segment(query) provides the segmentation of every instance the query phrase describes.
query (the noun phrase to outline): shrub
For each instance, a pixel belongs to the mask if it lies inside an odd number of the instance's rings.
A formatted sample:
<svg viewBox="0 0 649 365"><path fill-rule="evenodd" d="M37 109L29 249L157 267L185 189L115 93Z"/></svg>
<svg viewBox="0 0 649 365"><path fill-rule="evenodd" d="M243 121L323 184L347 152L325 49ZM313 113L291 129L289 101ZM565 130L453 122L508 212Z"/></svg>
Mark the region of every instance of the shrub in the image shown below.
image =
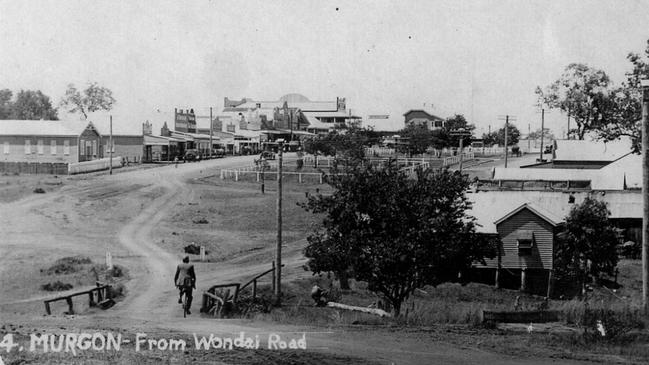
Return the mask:
<svg viewBox="0 0 649 365"><path fill-rule="evenodd" d="M64 283L60 281L57 280L57 281L45 284L41 286L41 289L47 291L62 291L69 290L73 288L73 285L68 283Z"/></svg>
<svg viewBox="0 0 649 365"><path fill-rule="evenodd" d="M122 297L126 294L126 290L124 285L120 283L111 286L110 289L109 294L110 298L117 298Z"/></svg>
<svg viewBox="0 0 649 365"><path fill-rule="evenodd" d="M58 260L49 268L44 272L49 275L56 274L68 274L77 272L81 270L83 265L92 263L91 259L87 257L81 256L76 256L72 257L65 257Z"/></svg>
<svg viewBox="0 0 649 365"><path fill-rule="evenodd" d="M209 223L206 218L202 217L198 217L200 218L195 218L191 221L195 224L205 224Z"/></svg>
<svg viewBox="0 0 649 365"><path fill-rule="evenodd" d="M45 193L45 189L44 191L43 189L39 187L40 188L36 188L33 192L39 194L43 194Z"/></svg>
<svg viewBox="0 0 649 365"><path fill-rule="evenodd" d="M184 247L184 252L188 254L199 255L200 253L200 246L194 243L192 243ZM205 254L207 255L208 253L206 250Z"/></svg>

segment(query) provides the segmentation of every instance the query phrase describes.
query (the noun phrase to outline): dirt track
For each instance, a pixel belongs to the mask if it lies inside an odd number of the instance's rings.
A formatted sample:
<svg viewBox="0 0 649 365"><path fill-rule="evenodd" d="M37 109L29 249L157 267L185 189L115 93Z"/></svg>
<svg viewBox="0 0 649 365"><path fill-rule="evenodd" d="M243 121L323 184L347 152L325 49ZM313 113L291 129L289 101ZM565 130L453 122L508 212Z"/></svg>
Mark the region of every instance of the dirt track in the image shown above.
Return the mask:
<svg viewBox="0 0 649 365"><path fill-rule="evenodd" d="M43 317L31 314L14 314L0 305L0 323L15 322L47 328L65 325L77 328L116 328L125 333L133 333L137 331L235 335L241 332L264 335L272 332L291 333L307 332L308 349L362 357L383 363L412 364L444 363L448 364L519 363L542 364L546 361L519 358L495 354L472 348L463 348L443 342L432 342L424 336L409 336L376 331L333 331L326 329L279 325L241 320L220 320L200 318L196 313L185 320L177 303L176 291L172 282L172 275L180 256L165 252L152 241L152 232L177 202L194 199L192 187L186 180L215 172L216 167L244 165L251 162L253 157L238 157L160 168L84 178L54 194L30 197L17 202L0 205L1 235L7 238L0 243L0 267L3 275L7 274L8 260L29 258L29 250L40 250L49 245L58 245L58 249L72 251L97 249L83 246L83 241L74 241L75 234L88 234L81 223L105 224L105 236L113 238L121 249L117 256L136 264L128 287L129 297L110 310L86 316L76 316L73 322L61 316ZM204 290L212 281L247 277L263 268L260 264L248 265L241 257L216 266L198 266L199 285L197 292ZM103 216L99 213L73 217L73 205L95 208L96 201L108 207ZM298 249L285 252L284 262L288 265L299 266L304 262ZM54 233L71 236L69 240L37 238ZM139 200L142 195L155 191L162 192L150 200ZM40 305L41 295L28 298L20 298L20 303L32 301ZM112 203L120 208L131 207L132 211L120 212L110 209ZM71 205L61 212L52 203ZM200 299L196 295L194 311L198 313ZM20 245L26 245L19 253L9 252Z"/></svg>

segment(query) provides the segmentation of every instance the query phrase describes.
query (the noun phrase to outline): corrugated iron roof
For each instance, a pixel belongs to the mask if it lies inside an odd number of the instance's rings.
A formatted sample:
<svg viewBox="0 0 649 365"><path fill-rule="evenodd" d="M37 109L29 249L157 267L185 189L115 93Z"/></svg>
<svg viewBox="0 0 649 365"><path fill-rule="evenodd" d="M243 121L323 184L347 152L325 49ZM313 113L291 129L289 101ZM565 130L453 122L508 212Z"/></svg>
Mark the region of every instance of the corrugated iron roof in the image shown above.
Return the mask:
<svg viewBox="0 0 649 365"><path fill-rule="evenodd" d="M554 160L561 161L613 161L627 154L631 151L631 141L627 138L607 142L601 141L573 140L555 140L555 145Z"/></svg>
<svg viewBox="0 0 649 365"><path fill-rule="evenodd" d="M577 192L527 191L481 191L468 194L468 198L472 203L472 208L466 213L476 218L478 224L482 226L478 228L478 232L489 233L497 233L494 222L525 204L529 204L542 214L550 215L560 222L564 220L574 205L582 203L586 196L590 195L599 200L606 202L612 218L642 218L642 197L640 191ZM574 204L569 203L570 194L575 198Z"/></svg>
<svg viewBox="0 0 649 365"><path fill-rule="evenodd" d="M44 120L0 120L0 135L33 136L79 136L88 124L86 121L83 127L79 128L78 123L61 120L56 121Z"/></svg>

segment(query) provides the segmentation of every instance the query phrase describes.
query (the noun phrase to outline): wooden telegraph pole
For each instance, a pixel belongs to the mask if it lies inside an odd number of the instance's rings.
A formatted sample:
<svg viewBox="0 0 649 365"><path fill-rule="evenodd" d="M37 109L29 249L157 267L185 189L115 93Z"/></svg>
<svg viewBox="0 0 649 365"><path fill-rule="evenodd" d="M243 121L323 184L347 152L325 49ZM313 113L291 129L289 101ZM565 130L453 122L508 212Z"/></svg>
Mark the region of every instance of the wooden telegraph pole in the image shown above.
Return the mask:
<svg viewBox="0 0 649 365"><path fill-rule="evenodd" d="M212 158L213 140L213 126L212 111L212 107L210 107L210 132L209 151L209 156L210 160Z"/></svg>
<svg viewBox="0 0 649 365"><path fill-rule="evenodd" d="M112 115L110 115L109 130L109 174L112 175L112 166L113 148L112 129Z"/></svg>
<svg viewBox="0 0 649 365"><path fill-rule="evenodd" d="M280 140L278 144L278 169L277 180L278 184L277 207L277 241L276 246L275 269L275 286L274 284L275 291L274 293L276 306L281 306L281 270L282 264L281 260L282 240L282 174L283 152L283 140Z"/></svg>
<svg viewBox="0 0 649 365"><path fill-rule="evenodd" d="M503 116L499 116L498 120L505 120L504 135L504 139L505 159L505 163L504 167L507 168L508 162L508 125L509 121L514 121L517 119L513 116L507 115Z"/></svg>
<svg viewBox="0 0 649 365"><path fill-rule="evenodd" d="M542 125L541 128L541 138L540 155L539 162L542 163L543 161L543 149L544 125L544 110L542 107L541 112Z"/></svg>
<svg viewBox="0 0 649 365"><path fill-rule="evenodd" d="M643 291L643 307L645 315L649 315L649 156L646 156L649 152L649 80L641 80L642 92L642 136L642 152L643 182L642 186L643 206L642 239L642 269Z"/></svg>

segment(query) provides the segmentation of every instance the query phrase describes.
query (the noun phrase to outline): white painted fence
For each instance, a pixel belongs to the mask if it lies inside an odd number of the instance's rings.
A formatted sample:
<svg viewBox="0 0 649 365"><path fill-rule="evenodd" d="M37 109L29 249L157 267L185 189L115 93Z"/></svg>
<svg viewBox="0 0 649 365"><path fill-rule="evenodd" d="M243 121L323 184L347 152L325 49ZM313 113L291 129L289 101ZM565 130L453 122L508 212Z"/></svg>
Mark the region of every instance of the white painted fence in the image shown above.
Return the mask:
<svg viewBox="0 0 649 365"><path fill-rule="evenodd" d="M110 158L105 158L94 160L68 164L68 174L75 174L89 172L104 170L108 169L110 164ZM118 156L113 156L112 160L112 164L113 168L117 168L122 167L122 157Z"/></svg>

